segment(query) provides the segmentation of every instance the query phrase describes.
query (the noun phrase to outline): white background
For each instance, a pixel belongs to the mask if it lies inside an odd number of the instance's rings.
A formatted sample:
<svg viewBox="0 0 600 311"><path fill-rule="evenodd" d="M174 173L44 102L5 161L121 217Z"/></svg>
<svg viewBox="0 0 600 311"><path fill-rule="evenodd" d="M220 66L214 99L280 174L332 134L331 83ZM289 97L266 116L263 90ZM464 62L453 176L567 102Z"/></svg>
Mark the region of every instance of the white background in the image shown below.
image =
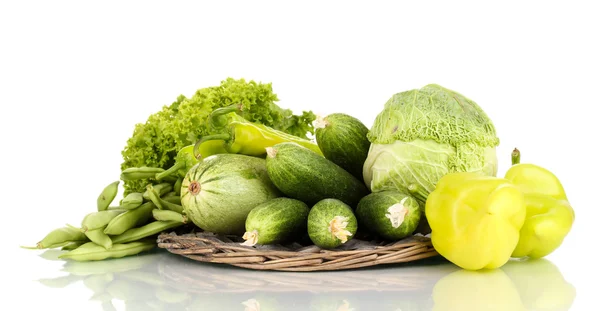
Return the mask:
<svg viewBox="0 0 600 311"><path fill-rule="evenodd" d="M70 301L63 309L93 308L76 289L57 291L34 285L33 280L57 273L56 265L49 265L34 252L18 248L33 244L49 231L66 223L78 224L84 215L94 210L96 197L106 184L118 179L121 151L134 126L181 95L191 96L198 88L213 86L228 77L272 83L281 107L322 113L343 112L359 117L368 127L391 94L435 83L457 91L477 102L493 120L502 143L498 148L500 176L510 164L510 151L517 146L522 152L522 162L536 163L551 170L561 179L577 215L574 227L561 248L548 257L578 290L572 310L587 310L586 306L596 305L597 261L591 253L596 249L599 216L599 127L598 114L600 82L599 10L593 1L503 1L499 2L465 1L389 1L205 1L194 4L182 1L1 1L0 8L0 162L2 166L1 283L16 290L6 298L29 308Z"/></svg>

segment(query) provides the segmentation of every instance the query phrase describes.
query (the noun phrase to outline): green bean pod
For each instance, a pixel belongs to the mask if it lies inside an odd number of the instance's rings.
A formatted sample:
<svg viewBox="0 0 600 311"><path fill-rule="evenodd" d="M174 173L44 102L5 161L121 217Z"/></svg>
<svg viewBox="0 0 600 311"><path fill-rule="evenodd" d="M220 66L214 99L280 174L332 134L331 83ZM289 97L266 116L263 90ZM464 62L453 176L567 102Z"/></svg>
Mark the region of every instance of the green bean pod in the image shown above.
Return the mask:
<svg viewBox="0 0 600 311"><path fill-rule="evenodd" d="M162 168L146 167L131 167L133 168L128 168L122 171L120 177L124 181L136 180L143 179L153 179L157 174L166 171Z"/></svg>
<svg viewBox="0 0 600 311"><path fill-rule="evenodd" d="M181 190L183 179L184 178L178 178L174 185L174 190L177 195L179 195L181 194Z"/></svg>
<svg viewBox="0 0 600 311"><path fill-rule="evenodd" d="M65 251L69 251L75 249L84 244L90 241L88 240L86 236L86 240L80 241L70 242L61 248L61 250Z"/></svg>
<svg viewBox="0 0 600 311"><path fill-rule="evenodd" d="M162 200L173 204L180 205L181 205L181 197L179 196L170 196L166 197L161 198Z"/></svg>
<svg viewBox="0 0 600 311"><path fill-rule="evenodd" d="M59 258L65 259L69 259L77 261L91 261L102 260L110 258L119 258L127 256L139 254L139 253L153 249L156 245L155 240L142 240L137 242L114 244L112 248L108 250L103 247L92 242L87 243L74 250L59 256Z"/></svg>
<svg viewBox="0 0 600 311"><path fill-rule="evenodd" d="M110 221L123 212L123 210L119 209L111 210L107 210L95 212L86 215L82 221L81 226L81 230L85 233L86 231L93 230L105 227Z"/></svg>
<svg viewBox="0 0 600 311"><path fill-rule="evenodd" d="M154 189L159 195L160 197L173 190L173 185L170 183L161 183L156 185L148 184L146 190L143 194L143 198L147 200L151 200L150 193L149 189Z"/></svg>
<svg viewBox="0 0 600 311"><path fill-rule="evenodd" d="M111 239L108 235L104 233L104 228L97 228L99 229L90 230L86 231L85 234L89 239L91 241L103 247L107 250L111 249L113 243ZM84 244L85 245L88 243Z"/></svg>
<svg viewBox="0 0 600 311"><path fill-rule="evenodd" d="M152 210L157 207L151 202L146 202L136 209L127 211L117 216L110 221L104 230L104 233L111 235L119 235L132 228L144 225L151 219L152 215Z"/></svg>
<svg viewBox="0 0 600 311"><path fill-rule="evenodd" d="M137 208L142 205L144 201L143 195L144 194L136 192L132 192L134 193L129 193L121 202L119 206L116 208L120 208L124 209L129 210Z"/></svg>
<svg viewBox="0 0 600 311"><path fill-rule="evenodd" d="M126 243L134 241L154 235L166 230L177 227L183 225L183 223L178 221L155 221L141 227L129 229L122 234L112 238L113 243Z"/></svg>
<svg viewBox="0 0 600 311"><path fill-rule="evenodd" d="M188 221L187 217L181 213L170 210L162 210L156 209L152 211L154 220L165 221L177 221L186 224Z"/></svg>
<svg viewBox="0 0 600 311"><path fill-rule="evenodd" d="M174 191L171 191L162 196L163 199L170 197L176 196L180 196Z"/></svg>
<svg viewBox="0 0 600 311"><path fill-rule="evenodd" d="M112 202L116 196L118 191L118 186L120 182L121 181L115 181L106 186L101 193L97 199L97 210L99 211L103 211L107 209L108 207Z"/></svg>
<svg viewBox="0 0 600 311"><path fill-rule="evenodd" d="M149 194L149 196L152 202L157 206L159 210L167 209L181 214L183 212L183 208L181 205L172 203L168 201L161 198L155 189L154 190L152 186L149 186L147 190ZM180 196L179 199L180 201Z"/></svg>
<svg viewBox="0 0 600 311"><path fill-rule="evenodd" d="M69 225L65 227L55 229L48 233L42 240L37 243L35 247L25 247L23 248L36 249L42 249L62 247L70 243L70 242L83 241L87 240L87 237L79 229Z"/></svg>

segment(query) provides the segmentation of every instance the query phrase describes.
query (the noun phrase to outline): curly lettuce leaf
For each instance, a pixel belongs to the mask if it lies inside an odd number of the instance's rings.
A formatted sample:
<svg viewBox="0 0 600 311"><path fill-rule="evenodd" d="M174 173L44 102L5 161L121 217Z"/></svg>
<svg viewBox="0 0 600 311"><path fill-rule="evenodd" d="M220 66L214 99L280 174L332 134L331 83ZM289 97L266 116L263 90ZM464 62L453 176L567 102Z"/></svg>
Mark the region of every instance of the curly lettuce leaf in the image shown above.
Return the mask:
<svg viewBox="0 0 600 311"><path fill-rule="evenodd" d="M293 114L291 110L282 108L275 104L278 100L277 95L273 92L271 83L261 83L239 79L228 78L219 85L200 89L190 98L181 95L172 104L149 116L146 122L135 125L133 135L128 139L125 147L122 151L123 161L121 165L122 170L131 167L138 167L142 166L168 168L174 164L177 153L183 147L194 143L202 136L212 134L206 121L210 113L215 109L235 104L241 104L243 108L241 114L248 121L260 123L299 137L307 138L307 133L313 133L312 122L315 118L313 112L304 112L299 116ZM124 183L126 193L144 190L148 180L128 181Z"/></svg>

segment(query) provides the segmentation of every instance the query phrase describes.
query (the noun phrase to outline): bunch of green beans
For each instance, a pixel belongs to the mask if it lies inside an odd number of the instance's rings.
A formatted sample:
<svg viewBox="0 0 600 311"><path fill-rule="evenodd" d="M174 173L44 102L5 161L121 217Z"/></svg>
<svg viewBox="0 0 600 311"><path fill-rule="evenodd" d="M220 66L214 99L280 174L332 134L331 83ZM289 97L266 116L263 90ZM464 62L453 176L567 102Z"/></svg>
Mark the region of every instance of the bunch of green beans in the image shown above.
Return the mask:
<svg viewBox="0 0 600 311"><path fill-rule="evenodd" d="M189 222L181 207L180 191L182 178L173 177L158 179L153 177L165 171L159 168L142 167L125 169L121 175L121 180L152 179L156 180L148 184L144 193L130 193L120 200L119 205L111 206L117 195L120 181L116 181L109 184L104 188L98 197L96 211L86 214L79 227L69 225L53 230L37 243L36 247L25 247L32 249L43 249L60 248L68 252L61 254L59 258L81 261L94 261L129 256L153 249L156 245L156 239L151 238L164 231L178 227Z"/></svg>

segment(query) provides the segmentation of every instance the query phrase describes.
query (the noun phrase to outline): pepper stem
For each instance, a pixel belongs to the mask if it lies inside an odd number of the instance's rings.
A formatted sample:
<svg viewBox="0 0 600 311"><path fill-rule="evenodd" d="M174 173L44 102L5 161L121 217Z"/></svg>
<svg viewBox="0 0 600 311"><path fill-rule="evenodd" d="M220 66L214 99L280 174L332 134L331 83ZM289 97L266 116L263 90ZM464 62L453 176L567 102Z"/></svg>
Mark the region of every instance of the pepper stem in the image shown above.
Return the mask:
<svg viewBox="0 0 600 311"><path fill-rule="evenodd" d="M210 126L217 129L222 128L226 126L228 122L227 118L224 116L229 113L234 112L242 111L243 105L241 104L233 104L228 106L227 106L216 109L210 114L209 118Z"/></svg>
<svg viewBox="0 0 600 311"><path fill-rule="evenodd" d="M520 162L520 151L516 148L515 147L511 154L511 157L512 165L519 164Z"/></svg>
<svg viewBox="0 0 600 311"><path fill-rule="evenodd" d="M185 167L185 163L180 162L176 162L173 166L163 172L159 173L157 173L155 177L157 179L155 180L160 180L166 177L170 176L175 173L181 169Z"/></svg>
<svg viewBox="0 0 600 311"><path fill-rule="evenodd" d="M199 140L198 140L194 146L194 150L193 151L194 157L198 160L202 159L202 154L199 152L201 144L207 141L218 140L222 140L227 141L231 139L231 135L226 133L222 133L220 134L208 135L203 137Z"/></svg>

